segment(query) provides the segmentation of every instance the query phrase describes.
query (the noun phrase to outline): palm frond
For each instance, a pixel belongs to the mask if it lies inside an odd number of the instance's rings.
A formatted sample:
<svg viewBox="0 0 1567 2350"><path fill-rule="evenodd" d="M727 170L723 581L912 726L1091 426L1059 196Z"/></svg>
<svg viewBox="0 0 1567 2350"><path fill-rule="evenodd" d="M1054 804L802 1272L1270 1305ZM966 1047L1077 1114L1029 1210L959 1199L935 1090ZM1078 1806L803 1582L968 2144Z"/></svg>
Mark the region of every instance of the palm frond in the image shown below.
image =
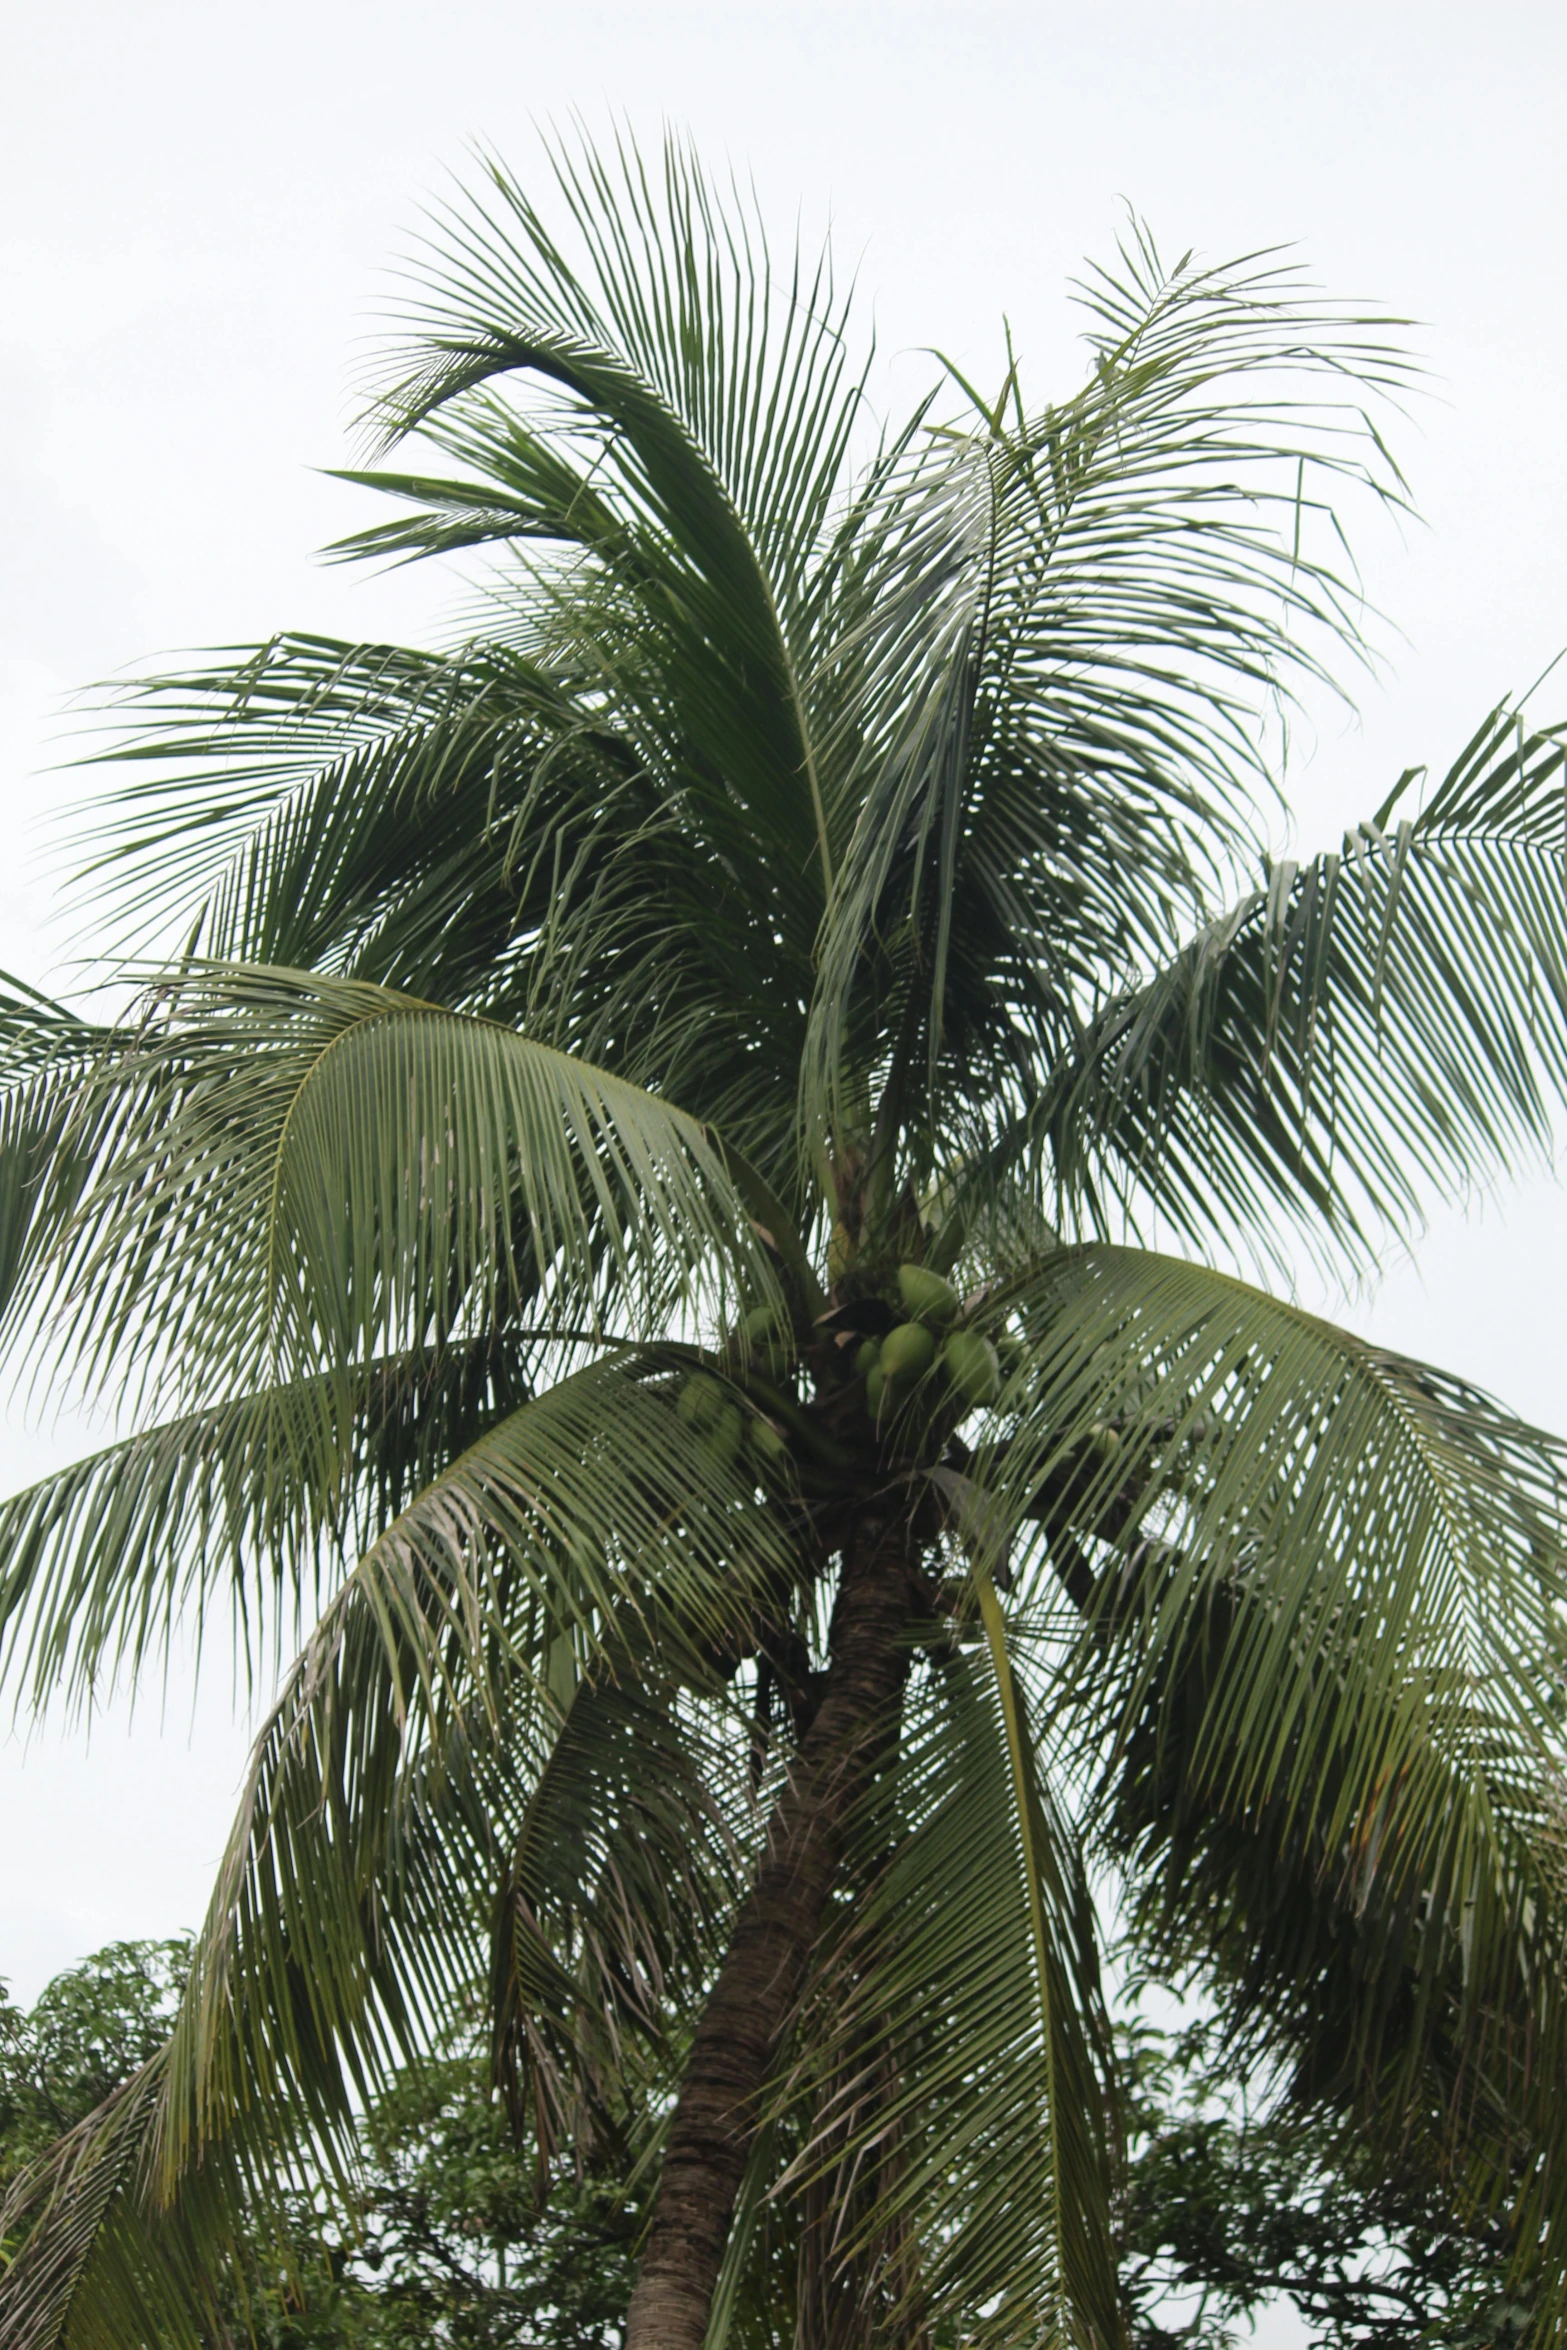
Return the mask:
<svg viewBox="0 0 1567 2350"><path fill-rule="evenodd" d="M793 1068L809 982L809 928L790 944L774 883L789 888L788 869L754 861L737 889L734 841L720 864L676 791L685 752L600 690L569 658L549 670L493 641L442 657L291 635L230 662L132 682L107 697L115 735L100 757L116 776L115 792L90 829L86 883L131 940L151 921L162 939L176 915L211 959L293 965L385 984L514 1025L687 1104L768 1166L785 1193L795 1188Z"/></svg>
<svg viewBox="0 0 1567 2350"><path fill-rule="evenodd" d="M347 1380L335 1374L267 1387L147 1428L45 1477L0 1503L0 1667L40 1710L59 1692L69 1705L100 1698L123 1679L132 1686L168 1649L176 1627L195 1631L198 1649L214 1607L225 1603L250 1680L281 1667L283 1646L355 1557L480 1430L523 1400L535 1345L510 1333L501 1339L383 1358Z"/></svg>
<svg viewBox="0 0 1567 2350"><path fill-rule="evenodd" d="M493 644L440 655L292 633L185 669L104 689L100 715L115 733L92 759L112 772L113 797L95 804L84 834L89 856L79 883L129 946L166 948L175 922L210 959L339 970L457 1004L496 993L496 961L514 957L546 911L531 835L590 823L585 810L629 791L634 803L618 829L634 834L650 813L617 743L594 726L563 680Z"/></svg>
<svg viewBox="0 0 1567 2350"><path fill-rule="evenodd" d="M1025 1293L1031 1342L1009 1400L1017 1418L989 1473L997 1523L1033 1512L1047 1528L1026 1585L1053 1595L1065 1581L1092 1625L1086 1687L1111 1748L1141 1722L1134 1775L1175 1804L1183 1824L1169 1858L1174 1883L1191 1853L1232 1833L1253 1857L1256 1884L1274 1867L1335 1913L1343 1960L1334 2011L1345 2089L1410 2117L1425 2101L1436 2048L1474 2085L1510 2075L1507 2037L1527 2017L1538 2048L1555 2047L1554 1985L1567 1949L1561 1834L1567 1791L1558 1721L1567 1576L1562 1448L1456 1380L1378 1349L1230 1277L1174 1260L1096 1245L1059 1253ZM1270 1947L1269 2024L1288 2036L1290 1940L1278 1916L1254 1938ZM1463 2160L1485 2165L1493 2115L1479 2097L1471 2136L1460 2106L1446 2118ZM1320 1947L1307 1950L1294 1991L1307 2001ZM1542 2106L1533 2112L1542 2162L1556 2132ZM1168 1808L1149 1820L1150 1851L1170 1835ZM1552 2154L1547 2206L1557 2208L1564 2174Z"/></svg>
<svg viewBox="0 0 1567 2350"><path fill-rule="evenodd" d="M0 974L0 1316L7 1310L29 1255L47 1246L91 1171L92 1157L76 1131L76 1109L83 1082L114 1044L110 1027L86 1019L6 974Z"/></svg>
<svg viewBox="0 0 1567 2350"><path fill-rule="evenodd" d="M776 282L758 224L738 207L724 208L687 153L669 144L660 187L626 151L617 170L556 148L552 165L583 256L575 265L518 185L492 165L488 202L449 210L420 272L428 291L412 316L417 338L371 413L386 445L419 431L483 471L484 481L440 487L443 522L420 515L402 533L372 533L372 551L425 550L449 538L547 536L588 549L633 596L661 638L660 686L711 774L687 773L720 848L735 828L726 810L736 799L746 811L748 860L759 843L785 864L779 894L799 920L830 884L825 817L785 615L807 590L810 564L839 478L860 396L825 258ZM481 388L521 372L559 389L558 404L534 425ZM647 267L660 248L682 256L676 268ZM396 486L417 498L424 485L416 478Z"/></svg>
<svg viewBox="0 0 1567 2350"><path fill-rule="evenodd" d="M1117 2343L1123 2336L1108 2226L1111 2184L1109 2086L1092 1914L1076 1840L1039 1777L1027 1698L1011 1666L1006 1629L998 1613L981 1656L969 1644L948 1650L911 1688L898 1760L855 1834L861 1885L829 1937L791 2088L812 2090L812 2118L791 2178L821 2184L825 2307L848 2291L866 2294L864 2330L841 2338L878 2339L876 2311L890 2341L960 2333L982 2345Z"/></svg>
<svg viewBox="0 0 1567 2350"><path fill-rule="evenodd" d="M733 1721L704 1721L649 1657L641 1666L628 1648L617 1659L613 1681L603 1669L583 1671L565 1704L564 1718L518 1824L495 1915L491 1949L491 2002L497 2078L517 2129L534 2137L541 2177L559 2146L597 2155L622 2131L636 2073L627 2043L645 2041L667 2082L679 2044L678 2025L697 2006L716 1968L742 1892L758 1819Z"/></svg>
<svg viewBox="0 0 1567 2350"><path fill-rule="evenodd" d="M1528 1152L1548 1152L1555 1109L1567 1094L1567 934L1561 780L1567 755L1561 728L1535 730L1505 704L1491 713L1419 815L1395 825L1376 821L1346 835L1342 852L1278 866L1143 987L1104 1006L1016 1132L1047 1146L1053 1184L1075 1220L1104 1227L1112 1210L1154 1218L1193 1243L1280 1249L1289 1224L1313 1229L1342 1255L1369 1260L1387 1227L1409 1232L1432 1196L1451 1199Z"/></svg>
<svg viewBox="0 0 1567 2350"><path fill-rule="evenodd" d="M450 1998L482 1971L490 1914L512 1853L509 1905L528 1898L547 1926L551 1901L607 1930L616 1901L647 1904L617 1921L625 1943L679 1957L666 1887L609 1839L576 1834L582 1753L551 1763L563 1724L557 1661L564 1648L584 1677L606 1675L599 1725L618 1713L620 1781L636 1766L637 1655L689 1674L748 1627L760 1594L796 1572L785 1540L743 1476L679 1418L668 1373L613 1362L584 1371L522 1407L472 1444L381 1536L323 1615L264 1726L168 2048L132 2122L106 2112L100 2138L60 2155L70 2179L32 2182L27 2260L0 2281L0 2326L26 2307L64 2313L52 2279L69 2278L71 2339L111 2339L139 2307L131 2292L166 2296L169 2325L196 2323L193 2283L289 2173L347 2175L355 2100L439 2020ZM509 2010L518 2029L550 2027L552 1987L534 1964ZM708 1860L712 1899L723 1897L723 1840ZM590 1708L568 1707L565 1733L580 1745ZM636 1813L644 1830L661 1815L652 1790ZM716 1792L697 1808L721 1817Z"/></svg>
<svg viewBox="0 0 1567 2350"><path fill-rule="evenodd" d="M0 2321L14 2350L123 2350L126 2343L156 2342L170 2350L205 2350L216 2275L237 2272L241 2241L233 2215L246 2207L245 2183L234 2176L215 2148L212 2169L191 2179L181 2227L154 2231L136 2223L135 2210L166 2068L166 2050L124 2084L106 2104L64 2137L43 2163L18 2174L0 2214L9 2241L26 2229L18 2251L0 2275ZM198 2240L216 2264L206 2273L188 2257L189 2242ZM252 2202L249 2213L253 2229L261 2217Z"/></svg>
<svg viewBox="0 0 1567 2350"><path fill-rule="evenodd" d="M361 1561L294 1668L261 1738L176 2035L176 2073L195 2137L168 2150L174 2168L210 2128L227 2127L260 2080L330 2109L336 2072L324 2052L339 2044L360 2076L439 2008L482 1930L499 1867L492 1843L506 1816L471 1807L495 1794L491 1761L504 1722L510 1804L520 1806L553 1744L560 1715L549 1677L558 1642L589 1672L626 1672L630 1653L663 1645L677 1668L735 1639L769 1585L796 1572L786 1541L745 1478L678 1418L673 1386L613 1362L584 1371L524 1405L475 1442L405 1510Z"/></svg>
<svg viewBox="0 0 1567 2350"><path fill-rule="evenodd" d="M652 169L623 141L609 158L586 142L547 141L548 164L570 225L565 238L553 231L518 182L494 159L485 161L485 186L439 212L415 268L425 296L409 315L419 336L397 390L381 390L370 414L383 430L403 432L494 371L493 348L526 323L542 323L624 357L701 453L768 560L786 563L822 528L841 485L843 460L861 407L868 339L855 365L850 340L852 298L838 293L826 247L813 258L799 244L776 266L759 212L736 188L724 195L686 143L672 136Z"/></svg>
<svg viewBox="0 0 1567 2350"><path fill-rule="evenodd" d="M1264 720L1295 679L1325 677L1335 652L1362 653L1361 607L1328 496L1353 490L1398 507L1404 487L1366 411L1367 395L1399 393L1412 372L1387 335L1396 322L1320 306L1275 255L1166 271L1140 231L1092 293L1094 373L1075 400L1030 416L1012 372L1005 400L928 457L962 526L922 531L907 483L895 485L876 602L887 613L905 606L930 652L917 686L881 650L869 666L872 707L886 686L899 730L856 795L857 833L841 864L823 955L813 1060L826 1078L836 1065L861 958L903 954L916 1008L901 1046L883 1025L881 1049L901 1051L926 1083L948 1051L947 1086L962 1085L984 1031L1010 1019L1037 1038L1042 1059L1063 1041L1072 994L1174 941L1251 834L1254 796L1265 787ZM908 641L908 622L881 622L882 635Z"/></svg>
<svg viewBox="0 0 1567 2350"><path fill-rule="evenodd" d="M504 1028L356 983L279 970L184 965L168 980L169 1005L83 1084L77 1121L92 1143L93 1181L75 1188L57 1239L23 1272L11 1319L49 1307L82 1377L124 1391L135 1382L187 1409L239 1384L313 1380L380 1356L494 1332L525 1303L562 1328L620 1309L644 1332L734 1290L736 1273L762 1296L774 1280L716 1147L699 1124L629 1084Z"/></svg>

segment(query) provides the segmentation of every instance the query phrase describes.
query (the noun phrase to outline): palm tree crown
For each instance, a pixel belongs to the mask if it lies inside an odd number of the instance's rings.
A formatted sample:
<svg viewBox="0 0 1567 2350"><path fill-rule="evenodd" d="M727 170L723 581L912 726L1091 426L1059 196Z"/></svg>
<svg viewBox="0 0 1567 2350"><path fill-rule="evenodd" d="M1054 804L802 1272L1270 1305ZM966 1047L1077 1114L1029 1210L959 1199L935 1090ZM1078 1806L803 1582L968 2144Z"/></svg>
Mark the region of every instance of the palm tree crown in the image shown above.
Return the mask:
<svg viewBox="0 0 1567 2350"><path fill-rule="evenodd" d="M1307 1250L1342 1268L1547 1136L1567 1075L1562 738L1498 708L1434 786L1411 774L1338 852L1295 864L1265 854L1280 713L1361 644L1342 510L1404 497L1372 412L1410 380L1387 322L1318 305L1276 255L1167 269L1141 230L1088 282L1085 387L1039 410L1013 363L993 404L949 371L897 426L873 427L852 301L671 147L551 153L555 228L501 169L435 225L415 310L370 408L377 467L350 475L399 509L337 552L398 559L486 550L476 604L444 651L285 637L122 690L89 868L135 1001L100 1021L11 983L4 1001L1 1272L10 1338L125 1414L119 1440L0 1509L0 1621L12 1680L39 1704L153 1666L173 1624L228 1606L256 1670L287 1652L170 2044L24 2186L0 2316L8 2344L202 2341L203 2277L293 2175L350 2161L355 2100L478 1974L491 1982L496 2077L544 2179L572 2160L653 2179L630 2346L1115 2343L1115 2118L1091 1886L1124 1885L1149 1934L1294 2081L1510 2221L1549 2338L1566 2270L1561 1714L1562 1450L1459 1381L1366 1344L1248 1279Z"/></svg>

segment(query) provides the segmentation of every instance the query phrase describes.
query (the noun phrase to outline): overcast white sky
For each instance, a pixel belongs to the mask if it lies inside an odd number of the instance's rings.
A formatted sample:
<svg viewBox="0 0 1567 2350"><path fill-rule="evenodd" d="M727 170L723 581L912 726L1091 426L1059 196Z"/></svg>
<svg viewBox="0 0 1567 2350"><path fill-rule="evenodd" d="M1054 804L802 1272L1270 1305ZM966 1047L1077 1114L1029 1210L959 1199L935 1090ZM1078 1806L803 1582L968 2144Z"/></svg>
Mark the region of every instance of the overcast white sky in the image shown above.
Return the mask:
<svg viewBox="0 0 1567 2350"><path fill-rule="evenodd" d="M1529 682L1567 642L1565 10L1540 5L1083 5L675 4L277 0L262 6L56 1L10 12L0 104L0 807L0 965L63 984L41 820L76 787L39 774L70 688L171 647L255 638L286 622L348 634L419 632L434 582L368 582L312 563L312 550L359 518L352 495L310 469L345 461L352 363L420 202L480 139L528 171L535 118L622 109L645 135L670 118L750 174L779 230L830 215L843 259L859 265L894 372L925 345L998 378L1003 311L1038 395L1072 388L1078 369L1065 283L1083 256L1110 249L1126 198L1169 248L1223 254L1294 239L1329 291L1374 297L1419 319L1438 390L1399 444L1428 527L1367 543L1369 588L1405 631L1357 723L1328 710L1297 786L1300 842L1314 848L1378 802L1403 766L1447 761L1494 699ZM189 1693L79 1734L0 1740L0 1975L29 1998L52 1971L107 1940L195 1924L230 1808L246 1740L220 1669L191 1720ZM1567 1426L1563 1199L1543 1176L1483 1215L1439 1218L1420 1257L1343 1311L1387 1341L1464 1369L1536 1419ZM74 1439L13 1414L0 1448L6 1484L22 1483ZM1541 716L1567 712L1567 668L1538 703Z"/></svg>

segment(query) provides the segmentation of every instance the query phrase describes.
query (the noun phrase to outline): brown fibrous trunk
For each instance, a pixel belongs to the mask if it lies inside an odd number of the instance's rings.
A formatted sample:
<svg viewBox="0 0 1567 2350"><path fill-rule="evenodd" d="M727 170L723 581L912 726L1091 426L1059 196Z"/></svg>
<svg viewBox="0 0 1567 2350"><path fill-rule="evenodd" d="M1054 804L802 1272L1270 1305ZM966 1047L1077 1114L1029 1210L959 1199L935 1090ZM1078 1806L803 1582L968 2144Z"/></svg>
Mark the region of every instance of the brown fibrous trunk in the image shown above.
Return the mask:
<svg viewBox="0 0 1567 2350"><path fill-rule="evenodd" d="M847 1815L872 1778L893 1733L909 1653L902 1635L911 1613L913 1568L909 1530L903 1521L862 1524L847 1551L831 1629L829 1668L820 1703L773 1813L762 1859L693 2041L678 2098L625 2334L625 2350L701 2350L734 2208L760 2115L760 2102L785 2027L800 1994L838 1866Z"/></svg>

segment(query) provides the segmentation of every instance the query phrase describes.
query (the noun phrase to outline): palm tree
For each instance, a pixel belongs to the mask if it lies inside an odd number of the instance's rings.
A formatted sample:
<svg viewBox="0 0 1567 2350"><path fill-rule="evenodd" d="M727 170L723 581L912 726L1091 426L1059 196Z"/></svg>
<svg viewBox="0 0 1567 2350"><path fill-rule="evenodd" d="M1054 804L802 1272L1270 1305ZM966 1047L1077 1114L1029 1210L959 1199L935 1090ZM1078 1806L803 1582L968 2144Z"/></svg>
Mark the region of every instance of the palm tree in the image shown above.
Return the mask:
<svg viewBox="0 0 1567 2350"><path fill-rule="evenodd" d="M230 1614L252 1672L281 1671L169 2046L35 2174L9 2220L32 2231L0 2286L7 2345L198 2339L202 2281L290 2178L350 2163L355 2106L478 1968L489 1970L496 2076L536 2160L656 2173L627 2345L1116 2342L1115 2128L1095 1907L1114 1897L1294 2086L1507 2222L1557 2326L1567 2217L1563 2128L1562 1450L1460 1381L1353 1337L1290 1300L1302 1252L1342 1272L1547 1137L1567 1076L1562 737L1499 707L1434 786L1412 773L1334 854L1272 862L1263 849L1291 693L1362 650L1343 510L1404 498L1374 414L1410 382L1387 322L1319 304L1277 255L1167 269L1141 229L1085 284L1090 370L1074 397L1033 408L1014 363L993 403L948 369L895 429L869 420L869 355L825 259L772 261L756 218L682 150L552 151L555 228L499 167L434 226L417 307L371 405L378 468L349 475L401 509L339 552L390 560L489 550L458 637L432 654L292 635L123 689L90 851L113 1014L95 1019L12 984L3 1009L6 1327L52 1385L116 1404L123 1434L4 1505L0 1607L12 1680L37 1705L156 1670L172 1628Z"/></svg>

